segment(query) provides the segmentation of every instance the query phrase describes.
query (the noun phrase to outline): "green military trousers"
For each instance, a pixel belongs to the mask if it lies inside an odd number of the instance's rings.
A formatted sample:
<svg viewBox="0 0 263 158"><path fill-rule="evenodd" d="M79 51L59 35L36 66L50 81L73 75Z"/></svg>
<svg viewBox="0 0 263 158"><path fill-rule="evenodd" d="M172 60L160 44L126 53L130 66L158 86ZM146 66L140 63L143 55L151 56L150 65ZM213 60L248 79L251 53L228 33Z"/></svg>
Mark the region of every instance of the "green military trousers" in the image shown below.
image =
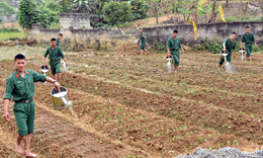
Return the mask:
<svg viewBox="0 0 263 158"><path fill-rule="evenodd" d="M252 48L252 44L245 44L245 48L247 53L247 57L251 57Z"/></svg>
<svg viewBox="0 0 263 158"><path fill-rule="evenodd" d="M178 50L176 51L170 51L170 52L172 56L174 61L174 65L177 66L179 66L180 56L180 51Z"/></svg>
<svg viewBox="0 0 263 158"><path fill-rule="evenodd" d="M141 43L140 48L139 46L139 50L144 50L145 48L145 43Z"/></svg>
<svg viewBox="0 0 263 158"><path fill-rule="evenodd" d="M57 73L61 73L60 66L60 61L50 61L50 65L51 69L53 75Z"/></svg>
<svg viewBox="0 0 263 158"><path fill-rule="evenodd" d="M34 132L34 127L35 109L35 103L36 102L32 101L29 103L15 103L14 108L13 106L14 113L16 120L16 122L18 130L18 134L21 136L25 136Z"/></svg>
<svg viewBox="0 0 263 158"><path fill-rule="evenodd" d="M226 57L227 62L231 63L232 56L232 52L229 51L229 53ZM221 58L219 62L220 66L221 65L224 63L225 59L223 58Z"/></svg>

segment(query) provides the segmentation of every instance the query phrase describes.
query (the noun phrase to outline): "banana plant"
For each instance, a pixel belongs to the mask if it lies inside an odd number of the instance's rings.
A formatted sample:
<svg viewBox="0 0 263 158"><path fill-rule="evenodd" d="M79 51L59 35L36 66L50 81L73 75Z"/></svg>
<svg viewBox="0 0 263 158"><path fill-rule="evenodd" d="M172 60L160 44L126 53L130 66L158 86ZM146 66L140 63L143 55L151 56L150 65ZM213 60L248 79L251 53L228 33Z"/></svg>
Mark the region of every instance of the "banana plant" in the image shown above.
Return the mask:
<svg viewBox="0 0 263 158"><path fill-rule="evenodd" d="M97 0L73 0L71 6L72 7L73 7L75 12L90 12L91 10L90 3L93 3ZM59 0L54 3L54 4L58 4L64 0Z"/></svg>

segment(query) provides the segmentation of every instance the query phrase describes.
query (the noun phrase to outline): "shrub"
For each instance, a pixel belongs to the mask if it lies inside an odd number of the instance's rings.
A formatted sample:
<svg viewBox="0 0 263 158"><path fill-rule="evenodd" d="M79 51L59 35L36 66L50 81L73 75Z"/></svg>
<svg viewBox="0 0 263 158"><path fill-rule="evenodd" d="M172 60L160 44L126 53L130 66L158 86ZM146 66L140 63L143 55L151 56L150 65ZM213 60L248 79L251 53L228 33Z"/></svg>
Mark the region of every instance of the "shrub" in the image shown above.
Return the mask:
<svg viewBox="0 0 263 158"><path fill-rule="evenodd" d="M205 43L205 48L209 50L211 53L215 54L219 53L222 49L222 43L221 45L218 41L216 42L209 42L208 38L205 38L207 39L203 42Z"/></svg>
<svg viewBox="0 0 263 158"><path fill-rule="evenodd" d="M15 14L16 12L14 8L10 6L5 2L0 2L0 6L1 10L0 11L0 15L6 15Z"/></svg>
<svg viewBox="0 0 263 158"><path fill-rule="evenodd" d="M2 28L1 30L0 28L0 32L3 33L16 33L21 32L16 28Z"/></svg>
<svg viewBox="0 0 263 158"><path fill-rule="evenodd" d="M50 29L60 29L60 23L53 23L52 25L51 23Z"/></svg>
<svg viewBox="0 0 263 158"><path fill-rule="evenodd" d="M117 24L132 20L133 18L131 11L131 5L129 3L125 2L115 2L113 1L106 3L104 7L103 8L103 12L107 18L104 19L112 25L119 25Z"/></svg>
<svg viewBox="0 0 263 158"><path fill-rule="evenodd" d="M51 26L51 24L56 23L60 22L59 21L59 13L57 12L52 11L44 6L42 6L38 9L40 9L40 15L39 15L41 19L40 18L37 22L41 24L44 28L47 28Z"/></svg>
<svg viewBox="0 0 263 158"><path fill-rule="evenodd" d="M44 5L37 7L36 3L33 2L33 0L23 0L20 2L19 9L19 16L18 21L20 25L24 28L26 28L30 27L33 23L37 23L41 24L44 28L48 28L52 23L58 23L59 21L59 13L51 10Z"/></svg>
<svg viewBox="0 0 263 158"><path fill-rule="evenodd" d="M201 51L206 49L207 48L203 45L197 45L195 46L194 47L194 51L199 51L197 50Z"/></svg>
<svg viewBox="0 0 263 158"><path fill-rule="evenodd" d="M33 2L33 0L22 0L19 4L19 14L18 21L21 27L26 28L30 27L33 23L37 23L40 18L40 12L38 8L37 7L36 3Z"/></svg>
<svg viewBox="0 0 263 158"><path fill-rule="evenodd" d="M143 0L132 0L128 2L131 4L132 8L132 13L134 17L134 21L136 19L143 19L147 17L147 12L149 11L150 7L150 6L146 4Z"/></svg>
<svg viewBox="0 0 263 158"><path fill-rule="evenodd" d="M163 44L156 41L155 41L154 45L154 49L158 51L159 52L163 53L167 51L166 47L167 46Z"/></svg>

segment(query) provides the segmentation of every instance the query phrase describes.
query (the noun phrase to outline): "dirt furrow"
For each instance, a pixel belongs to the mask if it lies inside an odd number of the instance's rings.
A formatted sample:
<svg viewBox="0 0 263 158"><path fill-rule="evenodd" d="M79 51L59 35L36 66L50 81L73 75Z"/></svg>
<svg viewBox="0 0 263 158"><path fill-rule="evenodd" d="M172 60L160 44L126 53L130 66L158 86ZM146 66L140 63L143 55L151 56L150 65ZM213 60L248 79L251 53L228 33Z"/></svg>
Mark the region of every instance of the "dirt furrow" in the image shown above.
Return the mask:
<svg viewBox="0 0 263 158"><path fill-rule="evenodd" d="M207 127L216 129L223 133L234 134L238 136L244 136L245 139L252 140L260 144L263 137L261 136L262 130L262 121L257 118L250 116L243 115L236 111L224 111L218 108L212 107L209 105L201 104L194 101L184 100L179 98L175 98L165 95L152 94L128 88L124 86L106 82L93 80L77 75L69 74L71 73L63 73L63 78L62 82L66 87L71 88L77 89L86 92L106 97L113 98L119 102L134 108L138 108L143 109L149 111L153 111L158 114L168 117L175 118L182 121L187 121L193 124L198 124L203 127ZM28 65L29 68L36 70L38 69L35 65Z"/></svg>
<svg viewBox="0 0 263 158"><path fill-rule="evenodd" d="M126 148L121 144L115 144L108 140L106 140L94 134L89 132L85 129L76 126L67 119L62 119L62 118L51 113L41 108L36 104L35 130L33 135L32 146L32 151L38 153L42 157L48 157L52 158L63 157L125 157L129 155L140 157L147 157L147 155L139 151L130 150ZM13 115L11 115L11 123L6 123L2 118L0 123L5 133L11 133L16 136L16 130L15 119ZM3 87L1 87L1 97L3 97ZM3 111L2 107L0 111L3 115Z"/></svg>

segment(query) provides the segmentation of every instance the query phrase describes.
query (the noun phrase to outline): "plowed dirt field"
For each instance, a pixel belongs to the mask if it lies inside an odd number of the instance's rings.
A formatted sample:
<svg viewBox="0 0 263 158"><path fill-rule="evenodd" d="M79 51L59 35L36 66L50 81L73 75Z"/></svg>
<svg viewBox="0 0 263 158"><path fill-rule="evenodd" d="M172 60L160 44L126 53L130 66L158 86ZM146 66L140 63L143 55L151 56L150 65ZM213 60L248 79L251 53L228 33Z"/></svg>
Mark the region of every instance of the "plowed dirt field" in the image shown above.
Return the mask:
<svg viewBox="0 0 263 158"><path fill-rule="evenodd" d="M181 65L178 73L167 74L165 55L155 54L147 56L130 55L125 56L116 54L112 55L103 53L91 54L86 52L65 54L71 70L62 72L62 85L69 89L68 98L73 101L73 109L53 110L50 92L53 87L49 84L35 83L36 93L34 98L36 105L35 132L33 136L32 151L38 153L40 157L108 157L112 158L121 157L151 157L155 158L164 157L171 157L194 152L198 147L205 148L218 149L224 147L235 147L245 152L251 152L262 147L263 143L263 113L262 106L263 100L262 96L263 54L252 54L252 62L240 61L240 56L233 60L232 65L237 73L231 74L217 70L218 66L219 56L204 52L187 53L181 55ZM14 150L16 131L15 119L12 113L11 123L7 123L1 118L0 125L0 153L5 157L19 157ZM0 96L4 95L6 79L14 70L13 61L3 60L0 63L0 78L1 82L0 89ZM28 59L27 68L39 72L39 68L42 63L42 57L36 56ZM0 112L3 116L3 106L1 106ZM11 114L12 104L9 109Z"/></svg>

